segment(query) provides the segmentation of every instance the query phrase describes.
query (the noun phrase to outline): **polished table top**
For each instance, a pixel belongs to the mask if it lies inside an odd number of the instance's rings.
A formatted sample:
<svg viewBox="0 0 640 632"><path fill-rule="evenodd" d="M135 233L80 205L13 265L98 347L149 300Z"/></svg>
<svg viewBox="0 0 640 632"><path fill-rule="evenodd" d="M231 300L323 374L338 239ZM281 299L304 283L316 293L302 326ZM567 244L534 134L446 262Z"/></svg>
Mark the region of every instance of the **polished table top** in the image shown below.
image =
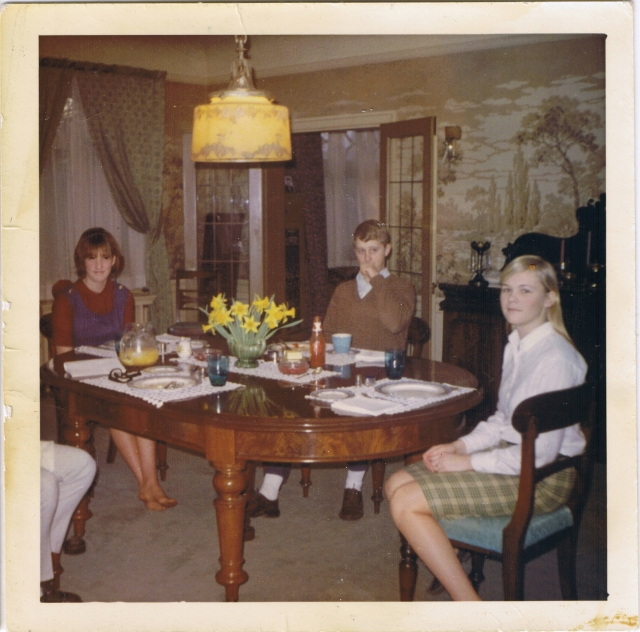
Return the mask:
<svg viewBox="0 0 640 632"><path fill-rule="evenodd" d="M138 398L64 377L64 361L87 358L72 352L54 357L54 371L42 366L40 379L53 388L61 414L62 440L92 452L91 421L192 450L205 455L215 469L213 484L218 496L214 501L220 547L220 568L215 579L225 587L227 601L237 601L240 587L249 577L243 569L243 537L247 462L340 463L352 461L377 460L392 456L415 454L433 445L454 440L464 432L462 413L478 404L483 397L477 389L421 409L372 417L337 416L329 407L316 406L304 397L313 389L296 383L230 373L230 381L243 384L245 388L192 399L165 403L160 409ZM408 358L403 377L477 388L477 378L459 367L434 361ZM349 377L334 376L326 380L326 387L354 387L356 375L385 378L383 367L356 367L352 364ZM88 495L80 505L73 520L76 540L82 540L86 521L90 516Z"/></svg>

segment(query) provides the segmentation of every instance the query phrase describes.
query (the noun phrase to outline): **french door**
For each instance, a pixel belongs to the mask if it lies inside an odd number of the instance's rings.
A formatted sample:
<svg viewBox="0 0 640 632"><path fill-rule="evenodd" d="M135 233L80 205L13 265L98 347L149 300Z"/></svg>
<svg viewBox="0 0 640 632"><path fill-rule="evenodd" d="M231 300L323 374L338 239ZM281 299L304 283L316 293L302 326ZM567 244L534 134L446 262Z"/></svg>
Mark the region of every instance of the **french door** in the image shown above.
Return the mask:
<svg viewBox="0 0 640 632"><path fill-rule="evenodd" d="M432 288L435 281L435 203L436 161L434 155L436 117L416 119L380 125L380 218L389 227L392 243L392 252L388 265L389 270L393 273L411 280L415 288L417 297L416 315L431 324L432 316Z"/></svg>

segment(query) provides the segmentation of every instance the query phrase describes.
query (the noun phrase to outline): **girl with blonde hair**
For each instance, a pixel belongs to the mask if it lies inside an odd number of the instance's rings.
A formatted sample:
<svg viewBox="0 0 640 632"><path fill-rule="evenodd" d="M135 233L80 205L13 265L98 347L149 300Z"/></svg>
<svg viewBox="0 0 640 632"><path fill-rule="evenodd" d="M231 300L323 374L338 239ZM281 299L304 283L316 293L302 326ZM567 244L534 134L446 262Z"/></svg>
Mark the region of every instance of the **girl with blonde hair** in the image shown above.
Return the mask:
<svg viewBox="0 0 640 632"><path fill-rule="evenodd" d="M472 432L451 443L433 446L423 454L422 460L392 475L385 486L394 522L417 554L455 600L479 600L438 519L511 515L517 499L520 469L521 436L511 424L511 416L519 403L535 395L577 386L584 382L587 366L571 341L563 322L557 278L551 265L539 257L527 255L517 258L506 266L501 276L500 300L502 312L512 330L505 350L496 412L485 421L480 422ZM584 451L585 441L579 424L544 433L536 439L536 465L540 467L555 460L558 455L575 456ZM565 503L573 486L575 471L568 469L554 474L537 484L534 513L552 512Z"/></svg>

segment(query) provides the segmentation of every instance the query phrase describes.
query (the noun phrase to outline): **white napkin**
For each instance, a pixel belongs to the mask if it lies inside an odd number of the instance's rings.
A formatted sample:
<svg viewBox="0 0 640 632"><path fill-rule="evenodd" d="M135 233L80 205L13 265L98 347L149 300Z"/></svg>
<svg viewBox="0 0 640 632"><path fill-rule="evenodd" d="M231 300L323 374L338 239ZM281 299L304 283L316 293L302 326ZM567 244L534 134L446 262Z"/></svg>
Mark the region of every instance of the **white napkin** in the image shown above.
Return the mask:
<svg viewBox="0 0 640 632"><path fill-rule="evenodd" d="M112 358L101 358L89 360L71 361L64 363L65 372L73 379L85 379L102 376L107 376L114 369L126 370L117 358Z"/></svg>
<svg viewBox="0 0 640 632"><path fill-rule="evenodd" d="M356 363L360 363L364 365L384 365L385 355L384 351L361 350L356 354L355 359Z"/></svg>
<svg viewBox="0 0 640 632"><path fill-rule="evenodd" d="M332 411L338 414L344 414L348 415L353 414L359 415L374 416L398 412L404 409L403 405L398 403L380 399L373 399L361 396L355 397L337 401L331 404Z"/></svg>

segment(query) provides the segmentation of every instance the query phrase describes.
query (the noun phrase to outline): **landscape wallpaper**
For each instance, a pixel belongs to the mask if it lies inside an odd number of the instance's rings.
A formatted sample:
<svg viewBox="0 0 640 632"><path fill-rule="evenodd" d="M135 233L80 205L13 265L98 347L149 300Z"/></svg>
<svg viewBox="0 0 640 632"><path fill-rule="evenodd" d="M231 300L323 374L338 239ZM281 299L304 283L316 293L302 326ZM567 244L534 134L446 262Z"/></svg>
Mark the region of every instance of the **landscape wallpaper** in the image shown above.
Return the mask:
<svg viewBox="0 0 640 632"><path fill-rule="evenodd" d="M439 148L436 249L438 282L467 283L470 278L470 241L490 241L489 260L494 273L504 265L503 248L521 234L536 231L565 238L577 233L576 209L605 192L605 35L574 35L569 37L549 36L546 42L489 49L320 71L255 79L257 85L289 108L292 120L376 111L393 112L397 121L435 115ZM194 105L204 101L209 87L166 82L165 185L165 233L173 267L178 267L183 255L182 224L182 135L190 133ZM444 126L459 126L462 132L451 161L444 160ZM309 37L310 48L321 43L313 36Z"/></svg>

